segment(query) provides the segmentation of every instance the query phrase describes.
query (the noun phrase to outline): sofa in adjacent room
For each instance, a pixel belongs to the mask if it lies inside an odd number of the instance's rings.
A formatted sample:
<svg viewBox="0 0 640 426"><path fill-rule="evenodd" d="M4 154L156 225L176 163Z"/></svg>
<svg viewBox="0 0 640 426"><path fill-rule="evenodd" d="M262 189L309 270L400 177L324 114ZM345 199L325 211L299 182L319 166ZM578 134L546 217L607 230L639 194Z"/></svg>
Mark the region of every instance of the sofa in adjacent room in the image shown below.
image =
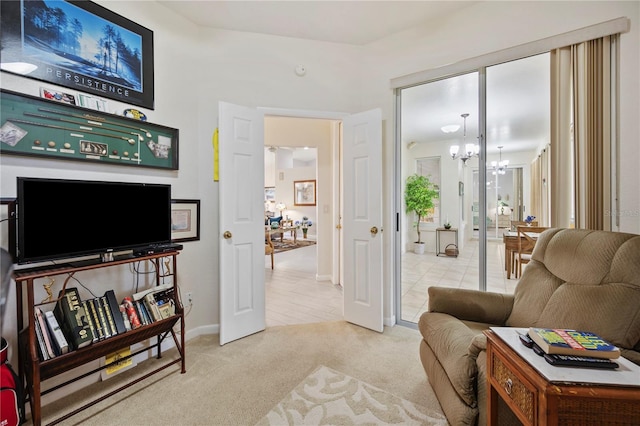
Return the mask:
<svg viewBox="0 0 640 426"><path fill-rule="evenodd" d="M420 344L420 357L429 381L434 390L446 416L452 425L486 425L487 384L486 365L486 338L481 331L493 326L565 328L592 331L621 348L621 355L640 366L640 235L614 232L551 228L540 235L533 251L532 259L525 269L512 295L461 289L436 287L429 288L429 310L422 315L419 321L419 329L423 338Z"/></svg>

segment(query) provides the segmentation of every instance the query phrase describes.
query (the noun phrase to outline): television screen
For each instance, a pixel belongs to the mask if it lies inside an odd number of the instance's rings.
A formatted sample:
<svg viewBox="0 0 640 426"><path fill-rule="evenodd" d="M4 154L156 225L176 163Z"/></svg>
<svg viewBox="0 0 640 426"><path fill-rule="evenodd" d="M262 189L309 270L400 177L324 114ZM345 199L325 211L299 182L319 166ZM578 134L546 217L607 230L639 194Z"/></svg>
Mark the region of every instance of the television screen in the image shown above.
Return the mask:
<svg viewBox="0 0 640 426"><path fill-rule="evenodd" d="M152 245L169 243L171 239L171 185L31 178L18 177L17 182L18 210L17 263L28 263L117 251Z"/></svg>

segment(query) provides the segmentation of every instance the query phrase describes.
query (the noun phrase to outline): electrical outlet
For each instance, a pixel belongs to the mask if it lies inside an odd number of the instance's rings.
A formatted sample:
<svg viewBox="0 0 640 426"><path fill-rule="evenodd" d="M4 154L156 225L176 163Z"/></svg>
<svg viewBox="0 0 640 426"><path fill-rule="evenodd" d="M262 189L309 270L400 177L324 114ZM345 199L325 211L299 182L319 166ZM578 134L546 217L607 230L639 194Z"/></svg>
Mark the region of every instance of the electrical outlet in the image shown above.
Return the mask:
<svg viewBox="0 0 640 426"><path fill-rule="evenodd" d="M192 305L193 303L193 293L191 292L187 292L186 297L187 295L187 300L189 305Z"/></svg>

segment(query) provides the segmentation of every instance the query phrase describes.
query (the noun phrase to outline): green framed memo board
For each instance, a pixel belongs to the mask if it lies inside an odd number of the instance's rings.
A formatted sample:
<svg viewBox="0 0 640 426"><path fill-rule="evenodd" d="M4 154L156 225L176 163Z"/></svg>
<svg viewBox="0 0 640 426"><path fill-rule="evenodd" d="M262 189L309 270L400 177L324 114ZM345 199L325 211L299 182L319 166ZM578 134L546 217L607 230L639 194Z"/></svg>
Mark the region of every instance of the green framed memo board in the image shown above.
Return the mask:
<svg viewBox="0 0 640 426"><path fill-rule="evenodd" d="M0 153L5 154L45 157L52 159L59 159L174 170L178 170L178 141L179 131L173 128L61 103L5 90L0 90Z"/></svg>

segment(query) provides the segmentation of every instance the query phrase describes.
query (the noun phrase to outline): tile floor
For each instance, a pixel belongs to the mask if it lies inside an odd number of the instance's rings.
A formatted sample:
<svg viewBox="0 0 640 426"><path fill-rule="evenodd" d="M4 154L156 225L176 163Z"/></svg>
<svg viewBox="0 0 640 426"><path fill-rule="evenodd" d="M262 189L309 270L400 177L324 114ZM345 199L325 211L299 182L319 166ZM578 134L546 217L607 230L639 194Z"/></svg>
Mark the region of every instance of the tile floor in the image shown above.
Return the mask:
<svg viewBox="0 0 640 426"><path fill-rule="evenodd" d="M275 267L271 271L270 256L265 256L266 317L266 327L342 320L343 318L343 307L342 288L327 281L316 281L316 250L317 246L313 245L275 254Z"/></svg>
<svg viewBox="0 0 640 426"><path fill-rule="evenodd" d="M265 255L266 317L267 326L287 325L338 320L343 319L342 310L342 288L327 281L315 281L315 266L316 246L310 246L275 254L275 269L271 270L269 257ZM402 266L402 320L416 322L419 317L427 308L427 288L431 286L477 289L479 269L478 264L478 241L469 241L457 258L442 256L438 257L433 253L417 255L409 251L403 255ZM512 278L507 281L504 269L504 247L501 240L492 240L487 242L488 254L488 291L507 293L512 293L518 280Z"/></svg>

